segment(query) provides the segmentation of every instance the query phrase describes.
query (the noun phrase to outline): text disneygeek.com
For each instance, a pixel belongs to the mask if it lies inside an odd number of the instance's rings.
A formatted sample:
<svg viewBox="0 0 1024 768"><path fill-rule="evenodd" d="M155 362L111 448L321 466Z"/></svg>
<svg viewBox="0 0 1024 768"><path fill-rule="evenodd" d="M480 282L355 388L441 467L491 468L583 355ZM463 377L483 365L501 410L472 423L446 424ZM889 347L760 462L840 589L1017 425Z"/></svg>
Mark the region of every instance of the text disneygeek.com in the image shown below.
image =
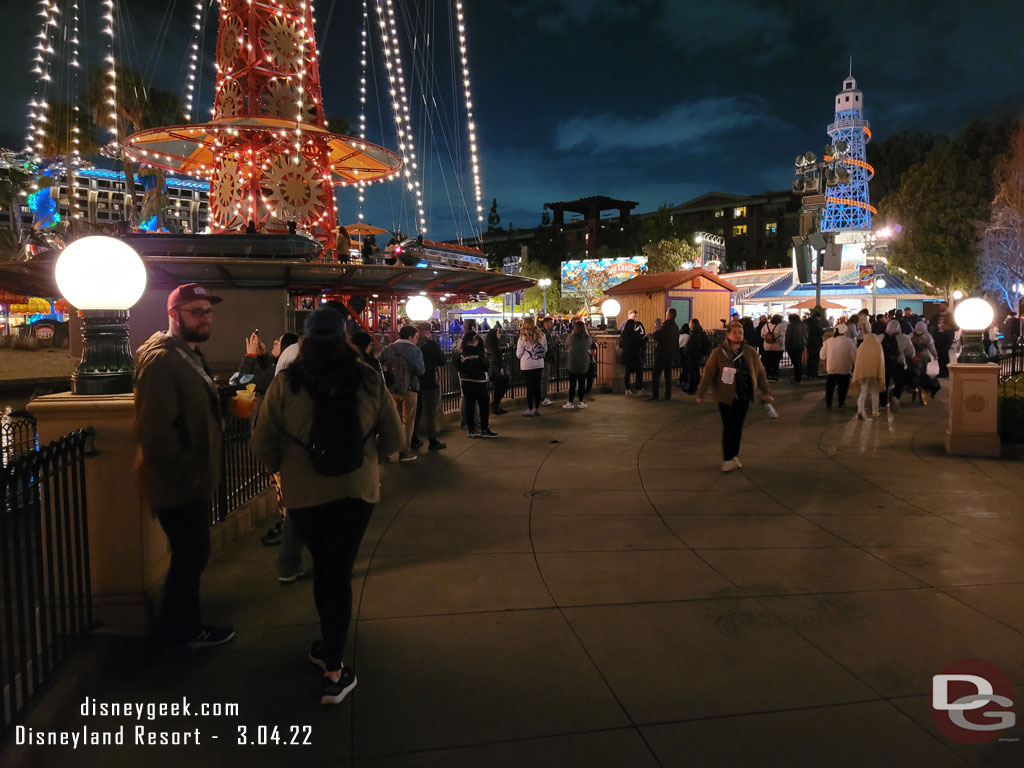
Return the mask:
<svg viewBox="0 0 1024 768"><path fill-rule="evenodd" d="M187 697L167 702L107 702L88 697L79 706L78 714L85 719L115 718L135 720L135 724L104 725L86 724L65 730L47 730L21 725L15 726L15 745L20 746L68 747L73 750L93 746L194 746L221 741L242 746L309 746L312 742L312 726L301 724L223 724L225 719L239 720L240 710L237 702L192 702ZM162 718L190 718L213 720L195 727L181 728L158 727L155 721Z"/></svg>

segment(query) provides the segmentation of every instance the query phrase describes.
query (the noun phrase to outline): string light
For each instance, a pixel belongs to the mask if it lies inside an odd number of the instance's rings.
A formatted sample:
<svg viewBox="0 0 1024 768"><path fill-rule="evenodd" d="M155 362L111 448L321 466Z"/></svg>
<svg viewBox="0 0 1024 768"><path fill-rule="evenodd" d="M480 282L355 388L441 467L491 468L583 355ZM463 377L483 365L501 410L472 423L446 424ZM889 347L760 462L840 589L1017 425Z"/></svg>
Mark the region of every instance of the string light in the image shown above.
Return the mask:
<svg viewBox="0 0 1024 768"><path fill-rule="evenodd" d="M27 136L26 149L31 152L34 161L39 163L43 151L48 117L48 85L51 81L51 68L54 52L51 36L53 29L58 26L57 18L59 11L56 1L40 0L40 15L43 20L36 41L33 71L37 76L35 92L29 106L29 131Z"/></svg>
<svg viewBox="0 0 1024 768"><path fill-rule="evenodd" d="M366 150L366 113L368 42L370 25L367 0L363 0L362 4L363 12L363 23L361 35L361 62L360 95L359 136L362 141L360 149ZM358 217L360 221L364 220L365 182L358 182Z"/></svg>
<svg viewBox="0 0 1024 768"><path fill-rule="evenodd" d="M405 168L406 187L415 197L419 218L419 233L427 233L426 219L416 157L414 139L403 71L400 58L399 40L395 20L395 14L392 0L384 0L387 7L387 14L379 0L376 6L383 44L386 70L387 69L400 150ZM393 52L394 63L392 63L392 46Z"/></svg>
<svg viewBox="0 0 1024 768"><path fill-rule="evenodd" d="M474 187L474 191L478 223L482 224L483 218L482 189L481 185L473 109L470 74L468 64L468 49L466 25L461 0L456 0L457 25L459 42L459 50L461 59L468 132ZM478 239L481 235L481 227L477 228Z"/></svg>
<svg viewBox="0 0 1024 768"><path fill-rule="evenodd" d="M185 104L185 122L191 122L193 106L197 81L199 53L199 43L204 23L204 8L205 0L196 0L195 15L192 27L193 31L191 45L189 53L189 63L186 83Z"/></svg>
<svg viewBox="0 0 1024 768"><path fill-rule="evenodd" d="M116 108L117 100L117 81L115 51L115 37L114 0L101 0L105 11L102 17L106 25L102 33L108 37L108 54L106 58L108 65L109 82L106 88L109 92L106 103L109 107L110 129L115 141L119 139L118 118Z"/></svg>
<svg viewBox="0 0 1024 768"><path fill-rule="evenodd" d="M72 7L73 22L71 44L71 66L73 70L73 87L71 131L71 150L67 165L67 175L69 194L69 206L75 219L81 218L77 203L75 180L75 172L81 165L80 142L79 138L80 128L80 110L77 97L79 90L80 48L80 29L79 6L78 0L73 0Z"/></svg>

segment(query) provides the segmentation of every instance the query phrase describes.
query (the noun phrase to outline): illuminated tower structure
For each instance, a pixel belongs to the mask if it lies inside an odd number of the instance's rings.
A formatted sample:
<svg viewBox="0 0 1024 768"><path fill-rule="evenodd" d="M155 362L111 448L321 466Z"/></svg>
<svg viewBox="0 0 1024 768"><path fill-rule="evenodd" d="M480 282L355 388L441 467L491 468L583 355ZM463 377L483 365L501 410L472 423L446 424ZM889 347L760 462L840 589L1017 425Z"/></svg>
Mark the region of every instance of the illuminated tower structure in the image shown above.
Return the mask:
<svg viewBox="0 0 1024 768"><path fill-rule="evenodd" d="M821 220L820 231L832 233L870 231L872 224L872 215L878 211L870 204L869 183L875 170L866 162L866 144L872 139L868 121L863 118L863 95L850 71L850 75L844 80L842 91L836 95L834 121L828 128L831 145L824 159L825 163L832 163L843 183L826 187L826 204ZM835 179L835 175L829 175L829 180Z"/></svg>
<svg viewBox="0 0 1024 768"><path fill-rule="evenodd" d="M330 253L337 247L338 226L333 184L363 185L395 176L402 166L397 154L362 140L334 135L327 130L323 109L312 0L220 0L216 60L217 77L213 116L209 123L166 127L142 131L124 140L125 154L143 164L206 177L210 183L210 231L216 233L240 231L253 221L260 232L286 233L290 222L312 233Z"/></svg>

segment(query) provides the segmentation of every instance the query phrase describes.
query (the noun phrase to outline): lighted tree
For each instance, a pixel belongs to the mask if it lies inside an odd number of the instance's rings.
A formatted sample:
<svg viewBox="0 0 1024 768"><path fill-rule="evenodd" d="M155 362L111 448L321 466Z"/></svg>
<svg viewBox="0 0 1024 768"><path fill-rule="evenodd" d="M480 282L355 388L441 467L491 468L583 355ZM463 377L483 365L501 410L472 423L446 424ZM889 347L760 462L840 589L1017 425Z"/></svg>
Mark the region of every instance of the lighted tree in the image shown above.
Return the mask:
<svg viewBox="0 0 1024 768"><path fill-rule="evenodd" d="M992 205L992 214L985 226L981 240L978 267L981 287L1003 300L1007 306L1016 311L1022 298L1021 293L1017 289L1024 279L1024 123L1021 123L1011 141L1009 153L997 164L996 175L997 189Z"/></svg>

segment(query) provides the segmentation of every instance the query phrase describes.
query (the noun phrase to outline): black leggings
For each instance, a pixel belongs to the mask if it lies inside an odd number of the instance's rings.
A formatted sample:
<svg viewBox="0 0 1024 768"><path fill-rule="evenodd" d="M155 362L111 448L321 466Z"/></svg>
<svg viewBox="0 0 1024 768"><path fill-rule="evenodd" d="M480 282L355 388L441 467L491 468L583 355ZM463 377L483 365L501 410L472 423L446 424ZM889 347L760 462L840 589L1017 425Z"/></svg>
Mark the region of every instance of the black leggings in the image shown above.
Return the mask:
<svg viewBox="0 0 1024 768"><path fill-rule="evenodd" d="M313 591L317 611L320 618L322 638L324 645L324 661L328 671L340 670L352 612L352 573L355 559L375 505L358 498L343 498L316 506L289 510L297 531L311 553L314 573Z"/></svg>
<svg viewBox="0 0 1024 768"><path fill-rule="evenodd" d="M568 392L568 402L571 404L577 395L580 403L584 400L586 381L588 374L578 374L570 372L568 374L569 379Z"/></svg>
<svg viewBox="0 0 1024 768"><path fill-rule="evenodd" d="M480 416L479 422L481 430L489 430L488 390L485 382L461 381L463 400L463 414L466 425L470 433L475 432L477 423L476 414L478 408Z"/></svg>
<svg viewBox="0 0 1024 768"><path fill-rule="evenodd" d="M626 391L629 391L630 385L630 378L632 373L634 382L634 386L637 391L643 390L643 359L639 356L633 356L631 357L623 355L623 359L625 370L624 384Z"/></svg>
<svg viewBox="0 0 1024 768"><path fill-rule="evenodd" d="M534 409L539 407L541 399L541 376L544 369L539 368L535 369L522 370L526 387L526 393L527 409Z"/></svg>
<svg viewBox="0 0 1024 768"><path fill-rule="evenodd" d="M740 447L743 424L749 407L749 401L737 399L729 406L719 403L719 408L723 426L722 448L723 452L723 461L728 461L738 456Z"/></svg>
<svg viewBox="0 0 1024 768"><path fill-rule="evenodd" d="M173 642L182 642L194 639L202 627L200 619L200 578L210 554L209 511L206 501L156 510L157 517L167 536L171 553L170 566L165 580L160 622L162 632Z"/></svg>

